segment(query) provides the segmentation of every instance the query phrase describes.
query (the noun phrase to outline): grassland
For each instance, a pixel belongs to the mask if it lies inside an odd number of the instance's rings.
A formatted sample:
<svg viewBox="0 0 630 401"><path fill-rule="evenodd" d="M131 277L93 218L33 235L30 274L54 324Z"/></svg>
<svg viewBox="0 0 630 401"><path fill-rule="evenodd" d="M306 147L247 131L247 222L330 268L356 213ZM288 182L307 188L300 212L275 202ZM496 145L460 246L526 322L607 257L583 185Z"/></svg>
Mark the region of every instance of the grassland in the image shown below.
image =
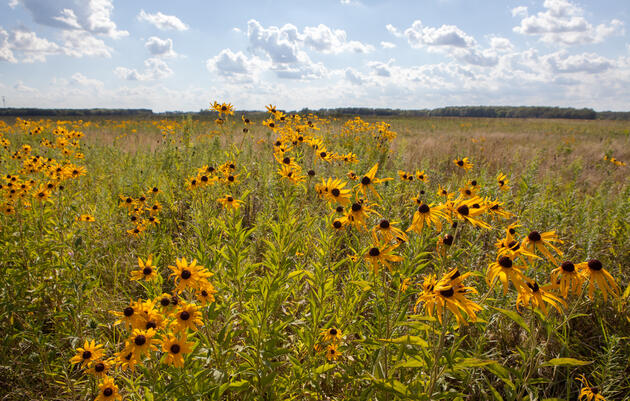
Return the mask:
<svg viewBox="0 0 630 401"><path fill-rule="evenodd" d="M361 399L500 399L509 400L576 399L582 389L591 387L608 400L630 399L629 293L630 269L630 168L609 160L630 161L630 126L627 122L499 119L392 118L387 126L370 119L363 123L305 117L299 122L275 122L273 129L256 120L250 126L230 115L226 122L179 120L8 121L0 127L6 146L1 158L4 204L15 208L0 217L0 399L88 400L103 396L103 379L86 372L97 362L70 363L88 339L104 346L104 359L120 394L127 400L259 399L334 400ZM555 233L559 241L549 257L534 249L535 258L519 251L509 256L524 265L523 274L559 299L557 307L516 304L528 290L511 283L507 292L487 281L487 271L503 251L494 245L506 237L506 227L519 221L513 240L523 246L532 231ZM584 262L598 259L620 288L604 295L598 285L591 296L587 267L577 290L563 296L557 289L544 286L562 261ZM122 322L121 312L130 305L156 314L156 349L128 365L115 356L134 341L134 333ZM384 219L405 232L420 204L445 205L441 231L430 225L409 233L404 243L372 230ZM461 310L461 321L451 312L431 311L431 302L445 302L444 292L461 287L447 276L455 267L465 279L465 296L481 308L477 313ZM460 188L469 187L475 181L486 229L456 217ZM182 277L169 269L179 258L194 259L212 275L181 291ZM194 345L182 367L169 366L164 341L173 333ZM351 201L340 214L322 189L329 177L342 179ZM349 206L361 198L378 213L367 216L365 229L348 220ZM201 317L198 325L177 331L177 315L186 303ZM359 195L361 178L378 162L377 178L392 177ZM156 280L131 280L131 275L151 255ZM278 173L284 157L294 158L293 172L305 179L296 183ZM23 196L10 197L7 174L25 183ZM401 257L389 265L368 256L374 248ZM167 310L158 307L162 294L179 295L180 305ZM323 145L329 153L356 155L356 163L319 157ZM424 171L429 182L401 180L400 172ZM445 278L442 295L427 286L432 275ZM235 211L216 201L229 196L243 203ZM474 165L470 171L459 168L452 160L467 157ZM29 170L23 163L37 154L45 158ZM496 177L500 173L507 175L509 189L501 190ZM447 233L454 236L453 246L437 248ZM493 200L510 215L492 214ZM455 195L449 198L436 194L440 185ZM154 214L145 210L158 202L161 209ZM590 383L590 387L575 379L582 374ZM350 169L359 176L356 182L347 177ZM203 287L214 297L200 298ZM199 184L204 174L214 184ZM144 326L145 318L129 324ZM138 236L132 231L144 221ZM154 300L144 307L138 300Z"/></svg>

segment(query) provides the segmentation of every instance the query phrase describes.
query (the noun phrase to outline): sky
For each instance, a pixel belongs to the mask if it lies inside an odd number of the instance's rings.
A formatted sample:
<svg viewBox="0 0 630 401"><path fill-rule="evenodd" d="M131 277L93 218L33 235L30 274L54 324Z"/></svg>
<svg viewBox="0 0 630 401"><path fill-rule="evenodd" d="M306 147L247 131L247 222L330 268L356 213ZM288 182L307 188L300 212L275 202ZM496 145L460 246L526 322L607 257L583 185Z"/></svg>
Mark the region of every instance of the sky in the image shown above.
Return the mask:
<svg viewBox="0 0 630 401"><path fill-rule="evenodd" d="M199 111L214 101L233 103L236 109L261 110L270 103L287 110L345 107L379 107L415 109L471 105L590 107L596 110L630 110L630 0L388 0L287 0L223 1L101 0L0 0L0 93L6 107L87 108L148 108L157 111Z"/></svg>

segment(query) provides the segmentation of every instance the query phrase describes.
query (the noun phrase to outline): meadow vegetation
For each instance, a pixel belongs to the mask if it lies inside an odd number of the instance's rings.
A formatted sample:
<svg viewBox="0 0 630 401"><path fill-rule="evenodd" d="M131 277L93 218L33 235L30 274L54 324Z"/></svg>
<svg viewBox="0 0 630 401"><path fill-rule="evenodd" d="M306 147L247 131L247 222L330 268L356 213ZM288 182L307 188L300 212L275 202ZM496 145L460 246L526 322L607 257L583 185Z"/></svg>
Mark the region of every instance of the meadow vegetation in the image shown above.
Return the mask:
<svg viewBox="0 0 630 401"><path fill-rule="evenodd" d="M331 400L368 399L521 400L630 399L630 174L630 123L621 121L601 121L453 118L327 119L311 115L286 115L270 105L264 121L233 114L232 105L214 103L215 120L176 119L0 120L0 208L0 399L7 400L202 400Z"/></svg>

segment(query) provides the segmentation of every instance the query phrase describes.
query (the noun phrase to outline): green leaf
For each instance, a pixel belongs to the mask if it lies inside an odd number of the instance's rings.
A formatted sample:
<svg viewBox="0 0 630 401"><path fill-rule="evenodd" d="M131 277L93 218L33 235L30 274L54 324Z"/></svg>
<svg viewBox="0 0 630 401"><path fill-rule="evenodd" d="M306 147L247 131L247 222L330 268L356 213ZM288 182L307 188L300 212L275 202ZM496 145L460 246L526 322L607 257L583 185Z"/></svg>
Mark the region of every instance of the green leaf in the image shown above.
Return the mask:
<svg viewBox="0 0 630 401"><path fill-rule="evenodd" d="M411 345L417 345L423 347L427 347L428 343L420 337L407 335L408 336L403 336L391 339L378 339L378 341L391 343Z"/></svg>
<svg viewBox="0 0 630 401"><path fill-rule="evenodd" d="M337 365L333 364L326 363L326 364L319 366L315 369L314 368L314 373L316 374L320 374L324 373L328 371L336 366Z"/></svg>
<svg viewBox="0 0 630 401"><path fill-rule="evenodd" d="M515 322L516 323L530 334L531 334L531 332L530 328L523 318L517 313L517 312L490 306L494 309L498 311Z"/></svg>
<svg viewBox="0 0 630 401"><path fill-rule="evenodd" d="M592 363L592 361L584 361L572 358L554 358L542 364L541 366L582 366L587 365Z"/></svg>
<svg viewBox="0 0 630 401"><path fill-rule="evenodd" d="M356 285L360 287L362 291L368 292L367 291L371 290L372 286L372 285L370 282L361 280L353 280L355 281L350 281L351 283Z"/></svg>
<svg viewBox="0 0 630 401"><path fill-rule="evenodd" d="M468 368L483 367L488 365L497 363L496 361L490 360L484 360L476 358L464 358L456 360L454 367L456 369L463 369Z"/></svg>
<svg viewBox="0 0 630 401"><path fill-rule="evenodd" d="M423 360L412 358L408 359L400 362L393 367L395 368L420 368L426 366L426 364Z"/></svg>

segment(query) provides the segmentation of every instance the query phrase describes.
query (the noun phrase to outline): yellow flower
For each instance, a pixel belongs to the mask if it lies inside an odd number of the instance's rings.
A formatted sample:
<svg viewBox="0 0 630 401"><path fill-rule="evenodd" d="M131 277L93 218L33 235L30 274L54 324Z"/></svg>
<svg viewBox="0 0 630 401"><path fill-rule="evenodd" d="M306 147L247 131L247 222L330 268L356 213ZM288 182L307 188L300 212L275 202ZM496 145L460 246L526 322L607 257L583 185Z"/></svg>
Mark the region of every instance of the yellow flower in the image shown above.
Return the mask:
<svg viewBox="0 0 630 401"><path fill-rule="evenodd" d="M93 362L101 359L103 355L103 345L96 344L94 339L90 342L86 340L84 343L83 347L77 348L77 354L70 359L70 363L77 364L75 363L80 363L82 367L86 367Z"/></svg>
<svg viewBox="0 0 630 401"><path fill-rule="evenodd" d="M110 361L106 360L95 361L91 363L87 373L96 377L103 378L107 373L111 367Z"/></svg>
<svg viewBox="0 0 630 401"><path fill-rule="evenodd" d="M599 388L591 385L588 381L584 375L579 376L581 377L575 378L583 384L583 386L578 396L578 401L583 401L581 400L590 401L606 401L604 396L600 394Z"/></svg>
<svg viewBox="0 0 630 401"><path fill-rule="evenodd" d="M358 183L355 187L356 189L358 186L357 195L361 194L366 197L368 189L376 198L381 199L381 197L374 188L374 185L387 181L391 180L393 178L387 178L379 179L375 178L378 168L378 162L361 178L359 185Z"/></svg>
<svg viewBox="0 0 630 401"><path fill-rule="evenodd" d="M550 279L552 287L559 290L561 295L566 298L570 292L577 294L582 290L583 283L585 278L572 262L568 261L564 261L557 269L552 270Z"/></svg>
<svg viewBox="0 0 630 401"><path fill-rule="evenodd" d="M168 266L173 272L169 277L173 277L176 282L176 291L179 292L189 288L196 288L200 279L210 277L212 274L207 271L203 266L197 265L197 262L195 258L189 265L185 258L180 259L176 259L176 266Z"/></svg>
<svg viewBox="0 0 630 401"><path fill-rule="evenodd" d="M192 352L193 343L187 341L186 335L178 336L170 332L162 341L162 349L165 354L164 357L163 362L168 365L172 365L176 367L183 367L184 363L184 355Z"/></svg>
<svg viewBox="0 0 630 401"><path fill-rule="evenodd" d="M500 190L504 191L508 191L510 188L509 184L508 186L509 181L506 175L502 173L499 173L496 178L499 186Z"/></svg>
<svg viewBox="0 0 630 401"><path fill-rule="evenodd" d="M486 275L486 280L489 286L493 287L498 278L503 284L503 293L506 294L508 289L509 283L511 281L517 289L525 286L526 279L522 272L523 269L527 269L525 265L516 265L514 261L516 254L512 252L502 255L498 255L496 261L489 265Z"/></svg>
<svg viewBox="0 0 630 401"><path fill-rule="evenodd" d="M234 210L238 210L243 202L243 201L235 199L233 196L229 195L225 195L224 197L218 199L217 201L226 209Z"/></svg>
<svg viewBox="0 0 630 401"><path fill-rule="evenodd" d="M408 238L406 234L401 230L394 225L398 222L391 222L387 219L383 219L373 228L372 233L373 241L376 242L379 240L377 234L380 235L385 243L388 243L395 239L399 242L407 242Z"/></svg>
<svg viewBox="0 0 630 401"><path fill-rule="evenodd" d="M392 253L400 244L395 244L387 246L378 244L371 247L365 256L366 261L368 261L374 273L378 273L379 268L381 265L387 267L391 272L392 268L389 262L399 262L403 260L403 256L395 255Z"/></svg>
<svg viewBox="0 0 630 401"><path fill-rule="evenodd" d="M607 296L609 292L615 297L619 297L620 289L611 274L605 269L600 261L596 259L592 259L587 262L580 263L576 266L583 275L585 277L589 278L589 290L588 294L591 299L594 299L595 283L602 292L605 301L607 301Z"/></svg>
<svg viewBox="0 0 630 401"><path fill-rule="evenodd" d="M99 384L99 388L98 395L94 401L101 401L120 400L123 398L119 393L119 388L114 382L113 378L109 377L105 377L105 379Z"/></svg>
<svg viewBox="0 0 630 401"><path fill-rule="evenodd" d="M330 327L330 328L323 330L320 334L321 337L324 342L330 342L339 343L342 339L342 331L335 327Z"/></svg>
<svg viewBox="0 0 630 401"><path fill-rule="evenodd" d="M156 330L154 329L143 330L139 329L134 329L127 343L131 346L130 351L139 358L140 356L144 355L148 355L151 350L156 350L155 344L159 341L153 338L156 334Z"/></svg>
<svg viewBox="0 0 630 401"><path fill-rule="evenodd" d="M556 242L563 243L558 238L554 231L542 233L542 234L537 231L531 231L526 238L523 239L520 246L526 251L533 254L538 250L555 265L559 264L558 260L548 251L551 249L561 256L563 253L551 243Z"/></svg>
<svg viewBox="0 0 630 401"><path fill-rule="evenodd" d="M439 233L442 229L442 224L441 219L449 220L448 216L443 211L445 207L444 205L435 206L432 202L431 204L421 203L420 205L414 214L411 224L406 231L413 231L421 235L424 226L431 227L432 224Z"/></svg>
<svg viewBox="0 0 630 401"><path fill-rule="evenodd" d="M562 311L558 304L560 304L566 307L566 303L561 299L545 290L549 287L541 287L534 281L528 281L525 286L518 287L518 294L516 304L517 309L519 309L520 305L527 307L531 302L532 307L538 307L545 316L549 313L546 304L548 304L556 309L561 313Z"/></svg>
<svg viewBox="0 0 630 401"><path fill-rule="evenodd" d="M131 272L131 280L137 281L143 279L147 281L151 281L156 280L158 276L156 267L152 263L152 255L149 255L144 262L139 256L138 259L138 263L139 269Z"/></svg>
<svg viewBox="0 0 630 401"><path fill-rule="evenodd" d="M186 301L180 301L180 302L174 316L175 316L175 320L173 324L173 329L177 332L185 332L188 328L192 331L196 331L198 326L204 325L201 317L201 313L196 305L189 303L184 302Z"/></svg>
<svg viewBox="0 0 630 401"><path fill-rule="evenodd" d="M460 159L454 159L453 162L456 165L460 168L464 169L464 170L468 171L472 169L473 165L468 159L467 156L466 158Z"/></svg>
<svg viewBox="0 0 630 401"><path fill-rule="evenodd" d="M332 343L327 346L326 355L326 357L328 361L336 361L341 355L340 350L339 352L337 344L333 343Z"/></svg>

